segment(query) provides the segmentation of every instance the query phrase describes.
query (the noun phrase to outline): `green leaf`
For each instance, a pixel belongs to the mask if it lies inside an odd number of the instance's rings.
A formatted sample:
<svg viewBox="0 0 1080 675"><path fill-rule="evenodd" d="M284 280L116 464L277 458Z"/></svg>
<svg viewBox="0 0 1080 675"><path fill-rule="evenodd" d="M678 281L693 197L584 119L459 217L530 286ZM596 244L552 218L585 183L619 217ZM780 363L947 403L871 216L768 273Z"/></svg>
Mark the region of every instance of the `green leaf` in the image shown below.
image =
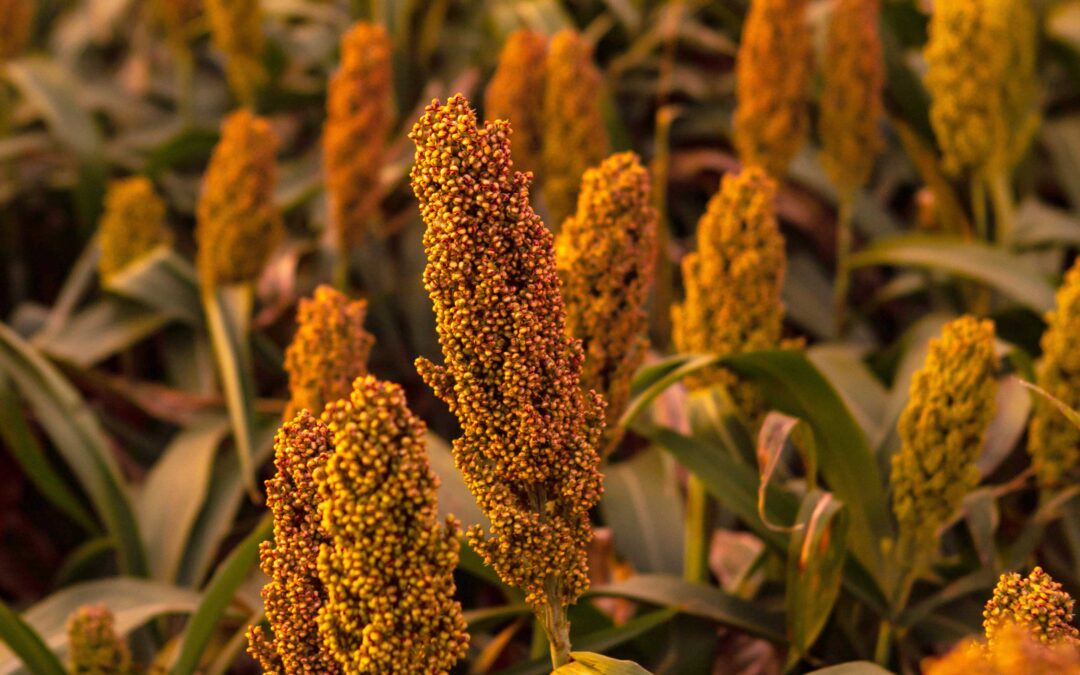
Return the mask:
<svg viewBox="0 0 1080 675"><path fill-rule="evenodd" d="M248 340L248 325L250 318L253 291L249 284L207 290L202 296L214 353L232 427L241 476L249 496L255 501L260 500L255 474L257 469L253 460L254 411L254 386Z"/></svg>
<svg viewBox="0 0 1080 675"><path fill-rule="evenodd" d="M99 156L102 148L101 136L91 116L79 103L75 95L79 88L74 76L54 61L39 57L31 57L7 63L8 76L23 96L45 120L52 134L83 159Z"/></svg>
<svg viewBox="0 0 1080 675"><path fill-rule="evenodd" d="M619 597L676 609L680 612L714 621L735 628L782 645L785 641L781 617L761 609L759 605L711 586L687 581L670 575L635 575L627 580L594 588L587 593L591 597Z"/></svg>
<svg viewBox="0 0 1080 675"><path fill-rule="evenodd" d="M99 528L92 515L84 506L81 499L69 486L66 481L52 466L39 442L28 424L21 405L5 373L0 370L0 435L23 472L46 499L89 533L97 533Z"/></svg>
<svg viewBox="0 0 1080 675"><path fill-rule="evenodd" d="M786 594L788 630L795 652L802 657L806 655L825 626L838 596L842 580L847 541L848 515L843 505L829 493L815 490L804 498L797 521L797 531L791 538L787 560L787 590Z"/></svg>
<svg viewBox="0 0 1080 675"><path fill-rule="evenodd" d="M1024 259L1000 249L978 242L923 235L906 235L884 240L852 256L851 261L852 268L876 265L925 268L945 272L961 278L977 281L994 289L1040 315L1054 307L1054 287Z"/></svg>
<svg viewBox="0 0 1080 675"><path fill-rule="evenodd" d="M868 661L854 661L811 671L810 675L894 675L891 671L887 670L876 664Z"/></svg>
<svg viewBox="0 0 1080 675"><path fill-rule="evenodd" d="M620 426L626 426L632 421L658 396L671 385L695 372L716 364L717 357L710 355L690 355L680 354L643 368L636 373L631 385L631 399L619 423Z"/></svg>
<svg viewBox="0 0 1080 675"><path fill-rule="evenodd" d="M1080 413L1036 384L1014 377L1013 379L1029 390L1042 397L1054 405L1069 422L1080 429Z"/></svg>
<svg viewBox="0 0 1080 675"><path fill-rule="evenodd" d="M814 365L826 378L841 397L853 416L868 438L877 438L880 434L888 399L888 391L861 359L850 347L844 345L824 344L812 347L806 351L807 356Z"/></svg>
<svg viewBox="0 0 1080 675"><path fill-rule="evenodd" d="M220 619L231 603L236 591L245 580L258 560L259 545L271 535L273 524L271 514L266 514L255 529L234 549L218 568L203 593L202 600L187 624L177 658L169 672L173 675L191 675L196 672L202 655L207 646Z"/></svg>
<svg viewBox="0 0 1080 675"><path fill-rule="evenodd" d="M552 675L650 675L648 671L632 661L615 659L591 652L571 652L572 662L552 671Z"/></svg>
<svg viewBox="0 0 1080 675"><path fill-rule="evenodd" d="M189 613L198 606L201 597L197 593L162 583L127 577L115 577L78 584L54 593L25 612L22 619L40 635L50 650L63 657L67 649L66 623L71 614L81 606L104 604L114 615L116 632L123 636L155 617L167 614ZM0 675L19 672L19 665L10 652L0 645Z"/></svg>
<svg viewBox="0 0 1080 675"><path fill-rule="evenodd" d="M0 324L0 370L5 371L35 414L43 430L47 433L91 500L97 513L117 545L123 571L135 575L145 574L146 566L137 524L120 472L100 424L78 393L57 370L4 324Z"/></svg>
<svg viewBox="0 0 1080 675"><path fill-rule="evenodd" d="M1016 247L1033 247L1057 243L1072 245L1080 244L1080 220L1067 211L1051 206L1035 198L1028 198L1021 204L1016 213L1012 242Z"/></svg>
<svg viewBox="0 0 1080 675"><path fill-rule="evenodd" d="M48 649L41 637L4 603L0 601L0 637L30 671L38 675L66 675L65 668L58 658Z"/></svg>
<svg viewBox="0 0 1080 675"><path fill-rule="evenodd" d="M228 430L228 420L218 414L208 414L195 420L175 437L151 469L137 497L139 519L151 576L164 581L175 581L188 540L206 496L217 451Z"/></svg>
<svg viewBox="0 0 1080 675"><path fill-rule="evenodd" d="M169 321L167 317L141 305L122 298L105 297L96 301L73 315L58 329L40 332L34 339L34 345L54 359L63 361L81 368L88 368L128 348L160 330Z"/></svg>
<svg viewBox="0 0 1080 675"><path fill-rule="evenodd" d="M802 352L777 350L744 354L723 359L721 363L737 373L757 383L769 405L783 413L803 419L813 429L818 467L833 492L843 502L860 506L852 515L850 548L863 566L872 571L880 569L880 542L892 534L892 525L885 497L884 484L875 459L867 440L840 397Z"/></svg>
<svg viewBox="0 0 1080 675"><path fill-rule="evenodd" d="M679 574L683 568L683 544L684 528L672 527L673 523L683 523L683 509L670 458L666 458L657 447L637 454L629 460L608 465L604 471L604 494L600 506L606 524L612 529L616 549L631 562L635 570L647 573Z"/></svg>
<svg viewBox="0 0 1080 675"><path fill-rule="evenodd" d="M130 299L155 310L163 316L182 321L190 325L202 325L203 317L196 275L190 263L166 246L162 246L131 264L118 273L111 276L104 284L105 289L117 295Z"/></svg>

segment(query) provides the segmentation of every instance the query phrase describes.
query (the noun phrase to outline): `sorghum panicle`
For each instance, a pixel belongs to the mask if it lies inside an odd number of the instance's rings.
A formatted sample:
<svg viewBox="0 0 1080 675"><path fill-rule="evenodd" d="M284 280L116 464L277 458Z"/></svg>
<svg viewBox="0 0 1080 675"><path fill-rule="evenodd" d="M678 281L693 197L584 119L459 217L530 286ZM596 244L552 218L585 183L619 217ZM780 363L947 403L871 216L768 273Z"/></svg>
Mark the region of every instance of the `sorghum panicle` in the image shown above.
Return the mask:
<svg viewBox="0 0 1080 675"><path fill-rule="evenodd" d="M436 491L439 481L431 471L425 450L425 426L407 407L403 391L396 385L368 376L357 379L350 397L330 404L322 416L331 433L334 450L322 470L315 473L323 527L330 539L319 551L318 573L327 591L327 601L319 611L318 628L324 644L346 673L447 673L465 653L469 638L459 603L454 600L453 572L458 562L460 525L451 516L443 523L438 520Z"/></svg>
<svg viewBox="0 0 1080 675"><path fill-rule="evenodd" d="M936 531L959 506L964 496L977 486L979 474L975 464L984 443L987 428L995 412L997 385L995 378L994 326L991 321L962 316L945 325L941 337L932 340L923 366L913 377L908 402L899 420L898 431L902 446L892 459L891 483L893 510L900 525L901 537L917 546L919 551L933 550Z"/></svg>
<svg viewBox="0 0 1080 675"><path fill-rule="evenodd" d="M782 178L790 162L803 145L809 126L808 101L812 58L811 33L806 21L807 0L752 0L744 25L735 68L737 105L733 121L734 143L743 163L764 167L773 177Z"/></svg>
<svg viewBox="0 0 1080 675"><path fill-rule="evenodd" d="M464 434L452 443L457 466L492 527L486 538L478 527L469 530L470 542L506 583L523 589L535 611L572 604L588 586L586 547L592 536L588 513L602 494L596 447L603 427L602 399L579 388L583 356L579 341L568 336L550 232L529 204L529 176L512 170L509 123L495 120L479 127L466 98L457 94L444 105L434 101L410 134L417 147L411 181L427 228L423 238L428 260L423 279L433 303L445 366L418 359L419 373L458 418Z"/></svg>
<svg viewBox="0 0 1080 675"><path fill-rule="evenodd" d="M584 174L576 213L564 222L556 242L556 255L567 313L566 323L569 334L581 340L585 358L581 378L583 390L601 392L607 402L605 431L600 454L611 452L621 436L617 422L629 397L630 381L648 349L646 305L653 280L657 248L657 215L652 206L649 174L633 152L614 154Z"/></svg>
<svg viewBox="0 0 1080 675"><path fill-rule="evenodd" d="M329 197L331 225L340 246L345 250L356 247L371 229L373 213L378 209L380 195L380 174L386 152L387 141L394 115L391 64L391 43L386 29L380 24L357 22L341 39L341 64L329 81L326 104L327 114L323 135L324 174Z"/></svg>
<svg viewBox="0 0 1080 675"><path fill-rule="evenodd" d="M79 608L68 620L67 627L69 642L69 661L72 675L128 675L133 672L129 649L125 642L117 636L114 626L114 615L105 605L87 605Z"/></svg>
<svg viewBox="0 0 1080 675"><path fill-rule="evenodd" d="M297 331L285 354L285 368L289 375L290 399L285 415L288 420L303 408L319 415L328 403L349 397L354 379L367 373L367 361L374 342L374 337L363 328L368 305L364 299L350 301L348 297L330 286L322 285L316 289L311 299L301 299L297 314Z"/></svg>
<svg viewBox="0 0 1080 675"><path fill-rule="evenodd" d="M838 0L834 3L829 22L822 69L823 83L820 104L819 129L822 146L821 163L841 193L850 194L867 182L883 143L879 125L883 114L884 62L878 29L879 13L879 0Z"/></svg>
<svg viewBox="0 0 1080 675"><path fill-rule="evenodd" d="M1055 581L1038 566L1026 578L1015 572L1001 575L992 597L987 603L984 612L984 631L989 644L992 649L996 646L1000 635L1007 626L1014 625L1029 633L1032 638L1044 644L1056 644L1065 643L1080 648L1080 635L1072 624L1074 600L1062 589L1061 584Z"/></svg>
<svg viewBox="0 0 1080 675"><path fill-rule="evenodd" d="M170 45L175 49L186 51L196 28L203 17L203 0L153 0L153 11L158 21L164 29Z"/></svg>
<svg viewBox="0 0 1080 675"><path fill-rule="evenodd" d="M98 266L101 276L107 280L135 261L159 247L170 245L173 235L166 223L166 205L156 192L152 182L145 177L137 176L126 179L115 181L109 186L105 199L104 210L99 226L99 238L101 253Z"/></svg>
<svg viewBox="0 0 1080 675"><path fill-rule="evenodd" d="M697 249L683 258L682 267L685 301L672 307L672 338L679 351L686 353L710 353L722 356L780 347L784 310L780 295L786 270L784 243L774 210L775 182L759 168L750 167L737 174L725 174L718 193L712 197L697 226ZM728 370L714 367L688 380L689 387L698 388L719 384L725 385L749 426L754 427L761 414L761 401L757 389L749 383L741 382Z"/></svg>
<svg viewBox="0 0 1080 675"><path fill-rule="evenodd" d="M221 138L214 150L203 178L197 209L196 241L198 245L197 266L202 283L207 286L253 281L258 277L283 234L281 219L274 201L276 174L275 154L278 140L268 121L245 110L239 110L226 117L222 124Z"/></svg>
<svg viewBox="0 0 1080 675"><path fill-rule="evenodd" d="M1038 85L1035 70L1035 19L1029 0L936 0L929 24L929 37L924 53L927 64L925 83L931 96L930 119L944 156L944 168L952 174L992 172L1010 168L1024 151L1036 127L1037 115L1034 109L1034 88Z"/></svg>
<svg viewBox="0 0 1080 675"><path fill-rule="evenodd" d="M515 164L520 171L530 171L534 173L534 186L540 179L540 169L543 143L546 41L546 37L540 33L522 28L510 34L500 54L497 67L485 93L484 114L489 119L501 119L509 121L513 127L512 150Z"/></svg>
<svg viewBox="0 0 1080 675"><path fill-rule="evenodd" d="M1037 367L1037 384L1053 396L1072 408L1080 408L1080 261L1066 273L1063 283L1056 294L1056 309L1045 316L1048 328L1041 338L1042 358ZM1059 411L1055 404L1040 396L1036 396L1028 434L1028 447L1040 484L1046 487L1060 486L1080 462L1080 430Z"/></svg>
<svg viewBox="0 0 1080 675"><path fill-rule="evenodd" d="M559 224L574 211L582 176L588 168L597 164L609 154L609 140L600 105L602 76L593 62L593 49L583 36L571 29L563 29L552 38L548 50L545 68L546 78L543 105L543 186L552 223Z"/></svg>
<svg viewBox="0 0 1080 675"><path fill-rule="evenodd" d="M25 47L30 37L36 6L35 0L0 0L0 64L19 55Z"/></svg>
<svg viewBox="0 0 1080 675"><path fill-rule="evenodd" d="M256 91L266 78L262 62L264 43L260 0L204 0L214 45L224 54L226 75L230 86L244 105L253 105Z"/></svg>
<svg viewBox="0 0 1080 675"><path fill-rule="evenodd" d="M265 672L287 675L314 673L334 674L343 672L321 640L318 631L317 618L327 599L327 593L317 573L317 561L320 548L331 541L322 524L314 475L324 469L332 451L329 429L305 409L292 420L283 425L275 440L275 475L267 481L267 505L273 514L274 526L273 539L260 545L261 568L270 579L261 593L272 636L268 636L261 627L253 626L248 631L249 651Z"/></svg>
<svg viewBox="0 0 1080 675"><path fill-rule="evenodd" d="M975 640L964 641L943 657L924 661L923 669L924 675L1032 675L1037 674L1080 675L1080 649L1072 645L1061 644L1048 645L1033 639L1029 633L1015 626L1008 626L1002 630L995 645L989 648L982 642Z"/></svg>

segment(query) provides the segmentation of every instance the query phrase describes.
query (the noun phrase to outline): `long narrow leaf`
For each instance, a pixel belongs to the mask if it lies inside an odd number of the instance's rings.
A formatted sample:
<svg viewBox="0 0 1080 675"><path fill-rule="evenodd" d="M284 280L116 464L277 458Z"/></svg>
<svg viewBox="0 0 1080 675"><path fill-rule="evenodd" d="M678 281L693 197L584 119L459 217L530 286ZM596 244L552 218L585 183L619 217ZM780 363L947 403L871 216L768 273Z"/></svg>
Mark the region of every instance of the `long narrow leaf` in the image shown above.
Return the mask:
<svg viewBox="0 0 1080 675"><path fill-rule="evenodd" d="M258 560L259 544L270 536L273 524L272 518L267 514L260 523L233 551L221 564L204 591L201 603L189 620L177 658L169 672L173 675L191 675L196 672L202 655L221 617L229 606L236 592Z"/></svg>
<svg viewBox="0 0 1080 675"><path fill-rule="evenodd" d="M144 575L146 568L137 523L118 467L99 423L77 392L56 369L6 326L0 323L0 368L6 372L30 407L93 503L95 510L116 542L123 571L135 575Z"/></svg>
<svg viewBox="0 0 1080 675"><path fill-rule="evenodd" d="M36 675L65 675L66 671L60 661L48 648L40 636L4 603L0 601L0 637L30 671Z"/></svg>

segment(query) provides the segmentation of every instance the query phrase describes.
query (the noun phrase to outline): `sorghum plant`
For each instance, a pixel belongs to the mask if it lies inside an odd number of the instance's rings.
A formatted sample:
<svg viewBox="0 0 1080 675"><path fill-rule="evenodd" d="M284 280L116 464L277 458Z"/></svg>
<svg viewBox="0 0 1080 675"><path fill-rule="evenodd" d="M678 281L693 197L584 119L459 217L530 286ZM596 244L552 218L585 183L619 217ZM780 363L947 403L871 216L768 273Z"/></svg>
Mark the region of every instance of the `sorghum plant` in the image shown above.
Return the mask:
<svg viewBox="0 0 1080 675"><path fill-rule="evenodd" d="M102 278L108 279L158 247L170 245L173 235L166 223L166 207L164 202L157 194L151 181L144 177L133 177L111 183L105 198L105 210L99 225L100 256L98 266Z"/></svg>
<svg viewBox="0 0 1080 675"><path fill-rule="evenodd" d="M581 376L583 389L602 393L607 403L605 431L600 449L602 456L612 451L623 433L616 425L629 397L630 381L648 349L646 304L652 284L656 257L657 217L651 203L649 175L635 154L627 152L614 155L584 174L576 213L564 222L556 244L556 255L567 313L566 324L571 335L581 340L585 358Z"/></svg>
<svg viewBox="0 0 1080 675"><path fill-rule="evenodd" d="M805 18L807 0L752 0L744 25L735 68L737 105L733 122L734 144L744 164L762 166L775 178L783 178L790 162L802 146L809 127L808 100L812 57L811 34Z"/></svg>
<svg viewBox="0 0 1080 675"><path fill-rule="evenodd" d="M341 38L341 65L329 81L326 104L327 114L323 135L323 153L324 171L329 198L331 226L343 254L360 243L370 230L380 197L380 172L383 166L388 134L394 118L390 39L383 25L358 22Z"/></svg>
<svg viewBox="0 0 1080 675"><path fill-rule="evenodd" d="M316 289L312 298L300 300L297 315L297 331L285 354L285 368L289 376L290 400L285 412L285 419L290 419L303 409L320 413L328 403L348 397L355 379L367 373L367 361L375 338L363 328L367 312L367 302L361 299L353 301L343 294L324 284Z"/></svg>
<svg viewBox="0 0 1080 675"><path fill-rule="evenodd" d="M1080 648L1080 634L1072 624L1074 600L1062 589L1061 584L1055 581L1039 567L1035 567L1027 578L1015 572L1002 575L984 611L984 632L990 646L994 648L1002 631L1009 625L1015 625L1023 629L1039 642L1046 644L1066 643Z"/></svg>
<svg viewBox="0 0 1080 675"><path fill-rule="evenodd" d="M528 29L517 29L509 36L500 53L497 68L485 91L484 113L487 118L508 120L513 126L512 149L516 167L521 171L532 171L534 175L534 186L539 185L545 119L544 110L546 39L544 35Z"/></svg>
<svg viewBox="0 0 1080 675"><path fill-rule="evenodd" d="M545 70L545 86L543 100L543 185L551 222L556 227L574 212L582 176L588 168L597 164L609 154L609 140L600 105L601 75L594 63L592 46L576 31L564 29L553 37L548 48Z"/></svg>
<svg viewBox="0 0 1080 675"><path fill-rule="evenodd" d="M125 642L118 637L114 628L115 619L111 611L103 605L82 606L69 618L67 626L69 645L70 672L74 675L128 675L133 672L129 650Z"/></svg>
<svg viewBox="0 0 1080 675"><path fill-rule="evenodd" d="M259 0L204 0L214 45L225 55L225 71L230 87L242 104L249 106L254 104L256 91L267 77L262 64L262 55L264 47L264 36L262 26L262 15Z"/></svg>
<svg viewBox="0 0 1080 675"><path fill-rule="evenodd" d="M425 425L407 407L403 391L396 385L367 376L357 379L350 397L330 403L323 415L334 448L323 468L314 473L323 528L329 540L320 545L317 567L327 598L318 612L318 630L325 648L347 674L378 673L447 673L465 653L469 638L459 603L453 597L455 589L453 574L458 562L460 527L452 516L439 523L436 493L439 482L429 467L424 441Z"/></svg>
<svg viewBox="0 0 1080 675"><path fill-rule="evenodd" d="M566 610L588 587L586 547L592 536L588 513L602 494L596 447L604 424L601 397L579 388L583 356L579 341L567 335L551 234L529 204L529 176L514 170L510 153L510 124L500 120L479 125L465 97L457 94L445 104L433 101L410 134L417 147L411 181L426 225L424 244L429 259L423 278L434 307L444 366L420 358L416 364L421 375L459 420L464 435L453 441L454 460L491 526L486 537L478 525L467 532L471 545L506 583L524 589L527 601L548 633L554 665L561 665L569 659L569 627Z"/></svg>

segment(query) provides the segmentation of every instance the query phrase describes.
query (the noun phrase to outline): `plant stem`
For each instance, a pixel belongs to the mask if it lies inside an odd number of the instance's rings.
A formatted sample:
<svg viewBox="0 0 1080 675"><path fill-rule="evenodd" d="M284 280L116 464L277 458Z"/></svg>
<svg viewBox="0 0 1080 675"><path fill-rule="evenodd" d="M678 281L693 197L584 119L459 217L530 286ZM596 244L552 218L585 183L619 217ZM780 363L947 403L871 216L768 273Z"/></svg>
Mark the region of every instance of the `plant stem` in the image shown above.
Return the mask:
<svg viewBox="0 0 1080 675"><path fill-rule="evenodd" d="M570 645L569 630L570 626L565 607L558 604L557 581L554 577L549 577L545 585L547 600L540 618L548 637L551 658L554 670L570 661Z"/></svg>
<svg viewBox="0 0 1080 675"><path fill-rule="evenodd" d="M708 495L702 482L694 475L688 477L687 488L686 521L684 558L684 579L693 582L705 582L708 577Z"/></svg>
<svg viewBox="0 0 1080 675"><path fill-rule="evenodd" d="M995 238L998 243L1006 245L1011 241L1014 217L1013 199L1011 194L1008 176L1005 171L1000 171L993 174L987 181L990 197L994 212L995 222Z"/></svg>
<svg viewBox="0 0 1080 675"><path fill-rule="evenodd" d="M834 328L836 337L841 337L845 329L847 302L850 285L850 258L852 243L852 219L854 198L849 191L840 198L838 216L836 226L836 268L834 286Z"/></svg>
<svg viewBox="0 0 1080 675"><path fill-rule="evenodd" d="M987 219L986 200L986 184L984 178L979 175L972 178L970 189L971 206L973 219L975 223L976 233L979 238L984 241L989 241L989 231Z"/></svg>

